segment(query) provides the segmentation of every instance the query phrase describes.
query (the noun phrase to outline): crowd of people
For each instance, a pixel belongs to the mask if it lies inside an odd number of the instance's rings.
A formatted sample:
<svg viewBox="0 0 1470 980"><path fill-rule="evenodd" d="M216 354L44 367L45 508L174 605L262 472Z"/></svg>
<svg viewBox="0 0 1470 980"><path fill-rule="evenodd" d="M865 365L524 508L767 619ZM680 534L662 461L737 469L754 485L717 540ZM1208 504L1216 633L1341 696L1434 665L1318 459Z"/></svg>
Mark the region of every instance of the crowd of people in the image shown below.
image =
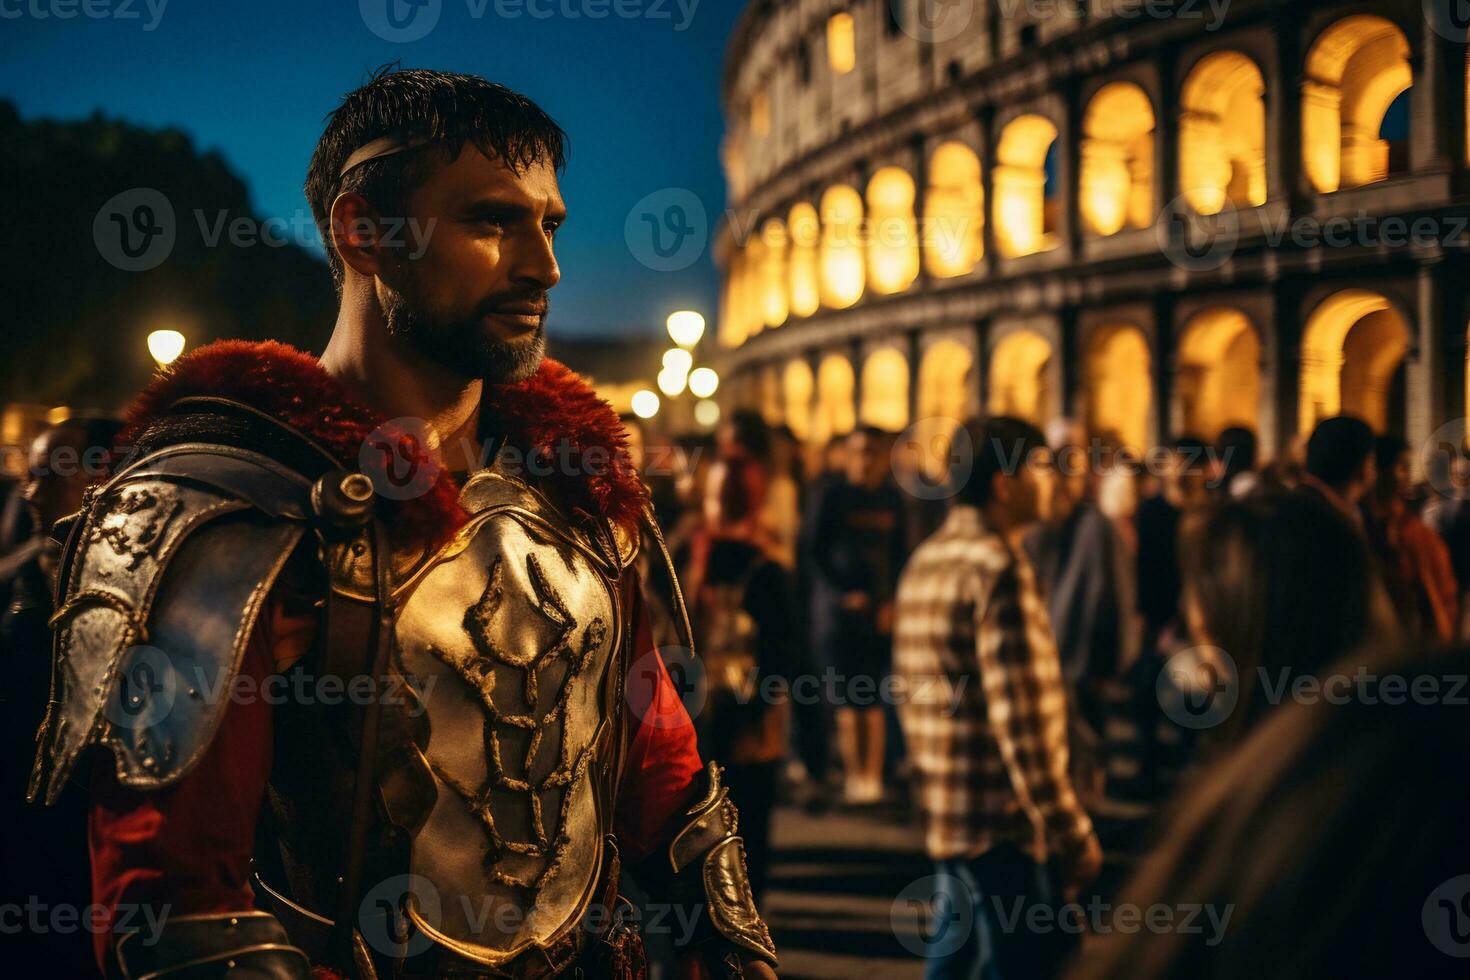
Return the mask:
<svg viewBox="0 0 1470 980"><path fill-rule="evenodd" d="M1439 769L1469 732L1451 699L1303 699L1298 681L1385 674L1448 691L1467 657L1433 652L1458 646L1470 621L1470 461L1440 452L1416 484L1410 446L1347 415L1321 421L1297 450L1263 463L1250 430L1229 428L1210 444L1186 436L1141 457L1065 418L1041 430L1019 419L991 418L957 427L937 476L921 454L880 429L861 427L813 451L786 429L738 411L712 435L661 446L629 419L630 448L650 490L667 548L643 548L639 572L651 583L677 576L692 622L698 678L686 689L704 755L725 762L758 900L769 887L771 812L783 795L811 808L913 805L938 884L927 976L999 979L1367 976L1408 961L1447 976L1455 961L1433 949L1427 896L1463 870L1463 836L1450 829L1466 814L1465 781ZM46 530L82 505L88 447L111 446L115 423L80 419L52 428L35 443L30 475L8 493L0 526L0 642L11 683L4 692L7 867L62 896L78 891L88 871L28 845L43 835L85 835L82 805L47 813L18 806L49 681L46 638L57 551ZM1138 906L1212 904L1234 910L1227 933L1211 942L1180 930L1102 931L1077 955L1077 937L1006 915L1014 905L1055 909L1095 883L1106 857L1093 820L1104 799L1122 794L1160 805L1157 836L1120 898ZM1121 712L1142 743L1135 771L1120 781L1108 735ZM677 609L650 600L656 638L671 664L682 641ZM87 961L80 946L58 941L56 962Z"/></svg>
<svg viewBox="0 0 1470 980"><path fill-rule="evenodd" d="M1457 661L1435 654L1464 640L1470 567L1470 463L1440 451L1417 484L1409 445L1351 416L1328 418L1279 459L1263 461L1251 430L1230 427L1211 443L1185 435L1142 456L1065 418L1041 430L1018 419L994 418L958 427L940 474L915 472L924 455L877 428L859 428L811 452L788 430L739 412L713 436L654 448L636 440L705 651L698 723L741 770L734 780L760 888L765 884L771 806L784 790L812 807L912 803L939 885L927 976L1005 978L1090 977L1369 975L1392 955L1447 976L1456 963L1429 942L1420 909L1437 884L1466 869L1441 817L1425 822L1434 842L1396 840L1451 774L1428 775L1423 740L1451 722L1453 698L1389 704L1366 693L1349 709L1303 694L1335 678L1443 681ZM1054 908L1093 885L1105 858L1092 818L1107 797L1151 803L1161 816L1137 876L1123 893L1134 901L1229 904L1236 929L1208 945L1167 929L1091 938L1083 956L1066 933L1033 931L1004 915L1011 902ZM749 675L785 678L787 698L751 698L729 674L732 606L742 614ZM1299 876L1354 857L1376 871L1404 856L1380 891L1346 867L1323 870L1320 887ZM1113 758L1119 718L1135 737L1129 769ZM801 679L825 678L821 698L798 697ZM1274 820L1285 823L1280 841L1251 840L1247 826L1264 835ZM1378 800L1374 782L1398 787L1400 803ZM1387 928L1381 938L1354 929L1378 916ZM1454 788L1441 801L1464 816L1464 793ZM1372 946L1355 959L1332 943Z"/></svg>

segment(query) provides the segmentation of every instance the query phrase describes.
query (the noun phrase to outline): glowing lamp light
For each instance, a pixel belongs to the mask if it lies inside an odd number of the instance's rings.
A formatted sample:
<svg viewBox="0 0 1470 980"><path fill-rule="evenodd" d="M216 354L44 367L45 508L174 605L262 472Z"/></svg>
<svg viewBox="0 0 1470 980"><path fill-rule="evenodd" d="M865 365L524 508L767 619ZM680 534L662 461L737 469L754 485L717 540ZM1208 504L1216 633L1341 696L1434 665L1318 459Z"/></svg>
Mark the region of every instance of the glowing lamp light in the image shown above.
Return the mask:
<svg viewBox="0 0 1470 980"><path fill-rule="evenodd" d="M660 406L660 399L656 393L647 389L641 389L632 396L631 405L634 414L641 419L651 419L658 413Z"/></svg>
<svg viewBox="0 0 1470 980"><path fill-rule="evenodd" d="M664 369L682 374L688 373L693 365L693 355L687 350L676 347L665 352L662 361Z"/></svg>
<svg viewBox="0 0 1470 980"><path fill-rule="evenodd" d="M162 329L151 332L147 338L147 344L150 354L160 366L167 366L177 359L182 353L186 344L186 339L183 334L178 331L170 329Z"/></svg>
<svg viewBox="0 0 1470 980"><path fill-rule="evenodd" d="M715 401L703 400L694 405L694 417L696 422L704 428L713 428L719 421L721 413L719 406Z"/></svg>
<svg viewBox="0 0 1470 980"><path fill-rule="evenodd" d="M693 347L699 342L705 332L706 322L702 315L694 311L685 310L672 313L667 320L668 332L674 343L684 348Z"/></svg>
<svg viewBox="0 0 1470 980"><path fill-rule="evenodd" d="M691 372L688 377L688 386L691 393L700 398L708 398L718 389L719 377L713 369L706 367L700 367Z"/></svg>
<svg viewBox="0 0 1470 980"><path fill-rule="evenodd" d="M671 398L675 397L684 392L689 375L683 371L677 371L670 368L666 368L657 375L657 383L660 390L667 396Z"/></svg>

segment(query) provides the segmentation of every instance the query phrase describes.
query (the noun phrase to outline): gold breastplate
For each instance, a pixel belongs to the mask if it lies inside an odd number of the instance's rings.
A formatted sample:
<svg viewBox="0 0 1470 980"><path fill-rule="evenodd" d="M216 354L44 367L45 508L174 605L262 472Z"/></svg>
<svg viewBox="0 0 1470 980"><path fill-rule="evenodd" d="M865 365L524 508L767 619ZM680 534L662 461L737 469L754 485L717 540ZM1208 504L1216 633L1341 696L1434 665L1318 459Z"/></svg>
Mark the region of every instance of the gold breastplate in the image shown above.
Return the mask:
<svg viewBox="0 0 1470 980"><path fill-rule="evenodd" d="M390 815L412 833L410 873L430 883L436 899L408 910L420 930L459 955L490 966L505 965L533 948L550 946L577 928L600 880L604 837L611 828L611 755L620 685L608 666L617 663L624 630L616 580L625 561L605 522L571 524L539 492L515 477L485 470L467 481L459 500L471 519L450 544L411 572L401 586L394 666L422 696L423 714L415 752L434 789L432 802L423 799L427 778L402 779L414 798L406 799L392 776L383 782Z"/></svg>

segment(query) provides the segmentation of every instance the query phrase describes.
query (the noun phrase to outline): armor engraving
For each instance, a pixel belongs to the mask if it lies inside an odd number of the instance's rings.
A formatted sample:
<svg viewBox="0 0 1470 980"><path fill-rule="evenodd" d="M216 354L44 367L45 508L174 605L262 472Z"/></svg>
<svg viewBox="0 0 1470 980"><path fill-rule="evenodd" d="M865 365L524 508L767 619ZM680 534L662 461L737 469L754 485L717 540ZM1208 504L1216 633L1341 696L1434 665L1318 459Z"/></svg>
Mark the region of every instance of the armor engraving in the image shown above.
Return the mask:
<svg viewBox="0 0 1470 980"><path fill-rule="evenodd" d="M430 812L413 836L411 870L433 882L441 900L437 922L411 909L418 927L461 955L492 966L508 962L532 947L547 947L575 928L597 885L610 815L605 812L600 755L608 729L601 703L608 666L616 651L619 615L616 589L598 550L523 482L491 471L469 481L460 499L472 518L455 543L429 564L404 602L397 628L399 669L418 682L436 674L445 676L425 700L429 737L420 751L440 790Z"/></svg>
<svg viewBox="0 0 1470 980"><path fill-rule="evenodd" d="M166 491L161 484L151 487L125 487L112 493L102 504L100 511L104 516L90 529L89 542L106 541L119 557L126 559L125 570L135 571L143 559L154 554L164 539L168 525L183 509L183 501L179 493Z"/></svg>

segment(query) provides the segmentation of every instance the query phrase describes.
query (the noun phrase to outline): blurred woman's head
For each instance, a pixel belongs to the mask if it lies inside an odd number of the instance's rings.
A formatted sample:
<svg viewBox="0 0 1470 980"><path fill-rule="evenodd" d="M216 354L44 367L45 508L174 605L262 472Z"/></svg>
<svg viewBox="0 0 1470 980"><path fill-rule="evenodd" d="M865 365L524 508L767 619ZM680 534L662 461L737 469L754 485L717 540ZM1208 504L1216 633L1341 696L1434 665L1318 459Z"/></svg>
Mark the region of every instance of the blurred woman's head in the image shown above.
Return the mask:
<svg viewBox="0 0 1470 980"><path fill-rule="evenodd" d="M1293 980L1304 977L1350 980L1401 976L1424 980L1465 976L1470 942L1470 787L1461 770L1470 748L1463 701L1470 658L1463 652L1419 660L1360 655L1317 672L1324 689L1339 693L1284 707L1181 794L1161 842L1112 905L1120 924L1126 908L1136 927L1150 909L1167 909L1176 927L1188 918L1193 928L1102 929L1068 975L1069 980Z"/></svg>
<svg viewBox="0 0 1470 980"><path fill-rule="evenodd" d="M1233 659L1239 681L1239 701L1225 734L1233 735L1252 724L1269 706L1263 691L1263 678L1275 684L1284 669L1294 673L1312 673L1356 648L1371 636L1382 612L1380 591L1363 538L1343 516L1312 495L1277 493L1226 503L1195 515L1185 525L1180 544L1186 619L1196 643L1220 648Z"/></svg>

